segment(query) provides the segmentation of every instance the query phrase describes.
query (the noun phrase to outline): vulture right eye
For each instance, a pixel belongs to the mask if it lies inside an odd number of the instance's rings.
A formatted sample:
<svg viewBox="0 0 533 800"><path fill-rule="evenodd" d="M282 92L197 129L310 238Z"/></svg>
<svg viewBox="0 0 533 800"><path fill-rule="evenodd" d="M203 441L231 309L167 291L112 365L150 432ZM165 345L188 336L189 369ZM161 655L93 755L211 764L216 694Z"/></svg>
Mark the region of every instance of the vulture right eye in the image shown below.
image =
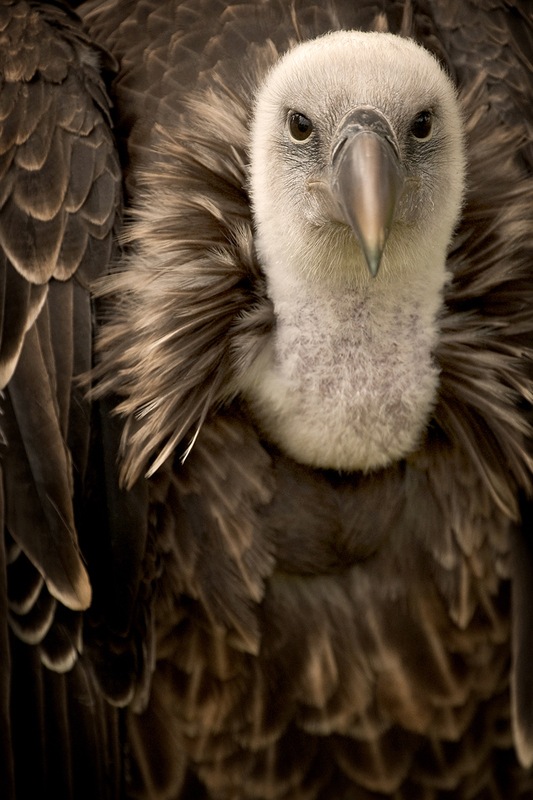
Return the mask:
<svg viewBox="0 0 533 800"><path fill-rule="evenodd" d="M290 135L293 140L300 142L304 141L309 138L313 130L313 124L310 119L300 112L290 112L288 118L288 123Z"/></svg>
<svg viewBox="0 0 533 800"><path fill-rule="evenodd" d="M433 116L430 110L423 110L413 119L411 126L411 132L414 137L419 140L426 140L430 138L432 132Z"/></svg>

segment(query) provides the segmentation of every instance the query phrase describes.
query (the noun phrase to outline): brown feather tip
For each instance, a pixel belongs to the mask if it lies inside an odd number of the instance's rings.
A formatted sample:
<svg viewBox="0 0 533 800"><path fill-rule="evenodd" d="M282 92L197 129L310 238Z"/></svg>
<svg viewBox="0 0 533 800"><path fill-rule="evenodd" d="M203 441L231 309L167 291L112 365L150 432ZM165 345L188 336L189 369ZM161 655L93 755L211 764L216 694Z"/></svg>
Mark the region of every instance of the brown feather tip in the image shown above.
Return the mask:
<svg viewBox="0 0 533 800"><path fill-rule="evenodd" d="M66 575L65 580L62 584L52 582L48 576L44 575L45 582L50 593L54 598L68 608L74 611L80 611L88 609L91 604L92 598L92 590L88 574L80 561L77 575L70 581Z"/></svg>

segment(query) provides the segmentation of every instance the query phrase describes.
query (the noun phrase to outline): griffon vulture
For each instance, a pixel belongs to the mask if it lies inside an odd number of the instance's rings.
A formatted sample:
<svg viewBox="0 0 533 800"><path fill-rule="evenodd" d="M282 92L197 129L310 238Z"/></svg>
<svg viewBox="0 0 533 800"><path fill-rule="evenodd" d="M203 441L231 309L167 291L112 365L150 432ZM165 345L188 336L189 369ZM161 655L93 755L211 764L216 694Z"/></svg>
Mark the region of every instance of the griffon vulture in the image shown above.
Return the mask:
<svg viewBox="0 0 533 800"><path fill-rule="evenodd" d="M0 762L2 798L201 800L470 800L533 797L533 570L530 521L533 324L532 13L528 0L388 0L382 1L94 0L83 5L0 0L0 175L2 508L4 536L0 556Z"/></svg>

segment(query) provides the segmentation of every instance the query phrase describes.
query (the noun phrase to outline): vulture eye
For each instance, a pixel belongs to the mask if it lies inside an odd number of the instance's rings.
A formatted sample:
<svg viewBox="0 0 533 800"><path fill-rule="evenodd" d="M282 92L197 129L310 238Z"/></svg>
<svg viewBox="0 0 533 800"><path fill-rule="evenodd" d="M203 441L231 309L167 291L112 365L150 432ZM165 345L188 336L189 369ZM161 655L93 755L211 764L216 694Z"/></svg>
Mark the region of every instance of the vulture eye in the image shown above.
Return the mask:
<svg viewBox="0 0 533 800"><path fill-rule="evenodd" d="M430 137L432 130L433 116L430 110L423 110L415 117L411 125L410 133L417 139L422 140L428 139Z"/></svg>
<svg viewBox="0 0 533 800"><path fill-rule="evenodd" d="M303 114L298 112L290 112L288 117L289 131L293 140L300 142L304 141L309 138L313 130L313 124L310 119Z"/></svg>

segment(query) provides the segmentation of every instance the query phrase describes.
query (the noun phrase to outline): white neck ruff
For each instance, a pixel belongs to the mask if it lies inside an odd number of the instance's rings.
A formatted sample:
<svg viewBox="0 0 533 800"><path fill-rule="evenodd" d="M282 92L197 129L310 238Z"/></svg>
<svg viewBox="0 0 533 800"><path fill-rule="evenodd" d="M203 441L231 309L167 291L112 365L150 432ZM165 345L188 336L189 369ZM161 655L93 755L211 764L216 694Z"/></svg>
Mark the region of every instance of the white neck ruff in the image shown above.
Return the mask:
<svg viewBox="0 0 533 800"><path fill-rule="evenodd" d="M268 285L277 320L272 336L250 369L239 380L239 386L259 424L269 438L297 461L317 467L350 471L380 468L411 453L420 442L436 400L438 384L438 371L432 356L437 340L437 319L446 275L444 265L440 268L413 268L396 271L389 269L349 287L318 281L309 282L289 271L276 270Z"/></svg>

